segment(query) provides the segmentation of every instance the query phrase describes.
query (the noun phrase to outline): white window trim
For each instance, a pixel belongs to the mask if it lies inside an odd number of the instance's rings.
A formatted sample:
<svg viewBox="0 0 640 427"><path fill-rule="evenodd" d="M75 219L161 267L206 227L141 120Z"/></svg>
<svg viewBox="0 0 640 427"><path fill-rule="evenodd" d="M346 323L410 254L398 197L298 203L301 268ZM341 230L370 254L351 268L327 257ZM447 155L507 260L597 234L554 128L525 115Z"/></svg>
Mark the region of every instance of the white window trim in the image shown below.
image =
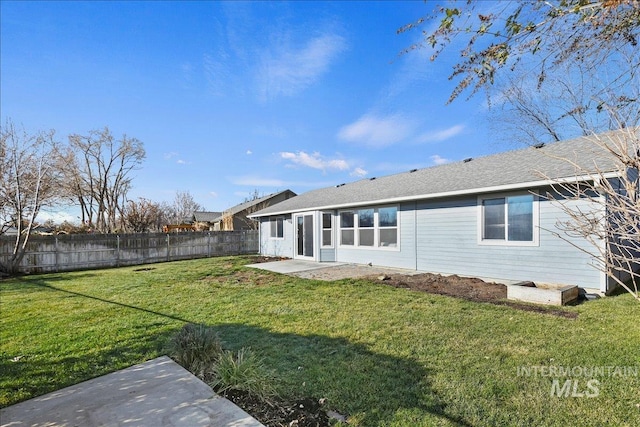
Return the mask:
<svg viewBox="0 0 640 427"><path fill-rule="evenodd" d="M284 226L285 224L285 220L284 216L277 216L275 217L270 217L269 220L269 239L272 240L284 240L285 236ZM282 237L277 237L277 222L279 218L282 222ZM276 235L275 237L271 235L272 220L275 220L276 224Z"/></svg>
<svg viewBox="0 0 640 427"><path fill-rule="evenodd" d="M338 243L338 247L342 249L350 249L399 252L401 247L401 211L399 205L376 205L372 206L355 207L338 211L337 220L337 230L336 234L339 239ZM374 231L374 246L363 246L359 245L359 225L358 210L374 209L374 226L372 227ZM354 230L354 245L342 245L341 232L343 229L341 225L340 216L342 212L354 212L354 228L345 228L345 230ZM397 223L396 227L379 227L378 216L378 208L396 207L397 213ZM397 242L396 246L379 246L380 242L379 233L381 229L390 229L397 228Z"/></svg>
<svg viewBox="0 0 640 427"><path fill-rule="evenodd" d="M534 247L539 246L540 225L539 204L539 197L538 192L530 191L528 192L513 192L505 193L485 194L477 197L477 241L479 245L488 246L507 246ZM525 195L533 195L532 213L533 227L533 241L511 241L506 239L502 240L496 239L483 239L484 221L484 215L483 202L488 199L505 198ZM506 222L508 217L504 217ZM509 224L505 224L507 228Z"/></svg>
<svg viewBox="0 0 640 427"><path fill-rule="evenodd" d="M329 211L320 211L320 228L321 232L320 239L320 244L321 248L334 248L335 246L336 235L335 231L336 227L335 226L336 222L340 220L340 218L335 216L333 212ZM322 217L326 214L331 215L331 229L325 229L323 222L324 218ZM331 230L331 245L324 245L324 230Z"/></svg>

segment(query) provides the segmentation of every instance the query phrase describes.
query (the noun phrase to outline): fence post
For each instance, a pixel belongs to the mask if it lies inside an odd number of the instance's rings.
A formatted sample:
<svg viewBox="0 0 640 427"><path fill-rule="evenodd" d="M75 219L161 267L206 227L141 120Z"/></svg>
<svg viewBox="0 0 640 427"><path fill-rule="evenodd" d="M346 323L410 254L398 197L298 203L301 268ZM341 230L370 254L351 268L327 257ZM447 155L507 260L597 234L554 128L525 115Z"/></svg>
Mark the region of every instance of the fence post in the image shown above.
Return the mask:
<svg viewBox="0 0 640 427"><path fill-rule="evenodd" d="M59 255L58 250L59 252L58 241L58 237L56 234L55 239L54 253L55 265L55 271L56 273L59 272Z"/></svg>
<svg viewBox="0 0 640 427"><path fill-rule="evenodd" d="M207 257L211 257L211 232L208 232L207 235Z"/></svg>
<svg viewBox="0 0 640 427"><path fill-rule="evenodd" d="M167 261L170 261L170 236L167 232L166 236L167 252Z"/></svg>
<svg viewBox="0 0 640 427"><path fill-rule="evenodd" d="M119 267L120 265L120 239L119 235L116 235L116 244L117 242L116 249L116 267Z"/></svg>

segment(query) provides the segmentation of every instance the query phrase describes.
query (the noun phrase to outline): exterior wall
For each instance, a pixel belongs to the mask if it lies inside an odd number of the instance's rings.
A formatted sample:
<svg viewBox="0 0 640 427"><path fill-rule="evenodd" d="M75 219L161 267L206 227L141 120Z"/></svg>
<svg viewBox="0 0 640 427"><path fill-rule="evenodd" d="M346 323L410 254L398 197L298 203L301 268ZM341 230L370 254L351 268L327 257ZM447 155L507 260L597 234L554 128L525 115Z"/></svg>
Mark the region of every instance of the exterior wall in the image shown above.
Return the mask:
<svg viewBox="0 0 640 427"><path fill-rule="evenodd" d="M591 250L588 243L581 239L571 239L570 243L557 236L556 222L568 219L557 205L549 201L539 200L539 244L535 246L497 245L483 245L478 242L479 211L477 197L466 197L439 201L425 201L418 204L417 218L418 224L418 252L417 269L436 273L472 276L499 281L528 281L552 283L573 284L584 287L603 288L603 275L594 265L591 257L573 245Z"/></svg>
<svg viewBox="0 0 640 427"><path fill-rule="evenodd" d="M283 226L283 231L284 237L281 239L274 239L270 237L270 218L260 218L260 228L259 232L260 236L260 254L268 256L289 257L289 258L293 257L294 251L294 231L291 214L284 217Z"/></svg>
<svg viewBox="0 0 640 427"><path fill-rule="evenodd" d="M377 266L384 266L409 269L416 269L416 247L415 238L416 234L415 223L415 202L400 204L398 213L399 225L399 248L362 248L336 245L337 261L362 264L366 264L370 263ZM336 221L336 228L339 232L339 225ZM374 205L370 207L378 207Z"/></svg>
<svg viewBox="0 0 640 427"><path fill-rule="evenodd" d="M640 272L640 263L637 262L629 266L626 265L616 271L616 278L624 283L632 279L631 270L637 273ZM626 244L626 248L629 253L622 258L628 259L633 257L636 260L640 259L640 250L633 250L638 248L638 242L636 240L631 242L627 241ZM625 180L629 183L634 183L636 191L640 191L636 184L639 180L638 170L633 168L628 168ZM624 196L627 192L624 184L621 180L616 178L617 179L610 179L613 188L616 188L618 193ZM618 282L613 278L609 276L608 281L607 292L612 291L619 286ZM612 240L608 250L614 251L615 255L621 252L617 244ZM636 230L640 229L640 224L636 224L634 229ZM612 216L612 212L607 212L608 216ZM608 238L613 239L613 235ZM636 195L636 200L638 199L638 195ZM630 188L634 188L631 184Z"/></svg>
<svg viewBox="0 0 640 427"><path fill-rule="evenodd" d="M245 215L239 214L233 215L233 230L255 230L256 224L255 226L254 220L250 219Z"/></svg>
<svg viewBox="0 0 640 427"><path fill-rule="evenodd" d="M249 207L232 215L232 224L222 224L221 229L226 231L239 230L256 230L258 226L257 221L248 217L249 215L267 207L274 205L295 196L295 193L289 190L284 192Z"/></svg>
<svg viewBox="0 0 640 427"><path fill-rule="evenodd" d="M336 253L335 248L321 248L320 251L320 257L319 261L322 262L335 262L336 260Z"/></svg>
<svg viewBox="0 0 640 427"><path fill-rule="evenodd" d="M570 220L556 202L541 199L537 201L539 222L537 243L521 245L511 243L495 245L479 243L480 212L478 195L444 199L401 203L398 210L399 229L399 248L364 248L339 245L339 211L334 212L334 248L321 248L319 240L321 229L319 215L316 211L315 252L317 261L334 261L409 269L442 274L456 274L503 282L531 281L545 283L571 284L606 291L607 283L605 275L595 267L594 261L585 251L593 252L593 248L584 240L563 235L556 227L557 221ZM260 242L261 253L265 255L294 257L294 227L291 215L284 220L284 239L270 239L269 217L261 219ZM589 201L572 201L585 209L598 209L603 205L589 206Z"/></svg>

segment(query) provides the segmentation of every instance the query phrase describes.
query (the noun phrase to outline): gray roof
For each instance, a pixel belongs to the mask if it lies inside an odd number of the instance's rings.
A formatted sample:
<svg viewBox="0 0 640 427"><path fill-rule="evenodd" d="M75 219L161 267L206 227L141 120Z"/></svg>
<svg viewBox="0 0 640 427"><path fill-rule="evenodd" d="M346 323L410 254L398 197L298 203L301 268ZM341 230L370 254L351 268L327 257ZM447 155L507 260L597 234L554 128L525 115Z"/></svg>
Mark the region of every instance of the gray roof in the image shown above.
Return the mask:
<svg viewBox="0 0 640 427"><path fill-rule="evenodd" d="M289 197L295 197L296 193L292 192L292 191L289 189L274 193L252 200L242 203L225 210L224 214L234 215L245 210L262 203L268 204L271 199L285 193L290 193Z"/></svg>
<svg viewBox="0 0 640 427"><path fill-rule="evenodd" d="M196 211L193 213L193 217L196 222L215 222L221 219L222 215L222 212L210 212L200 211Z"/></svg>
<svg viewBox="0 0 640 427"><path fill-rule="evenodd" d="M570 178L583 175L585 171L594 172L598 170L606 172L616 170L615 159L587 136L573 139L549 144L539 147L529 147L521 149L382 177L365 179L354 182L307 192L255 213L255 217L309 210L338 208L352 206L361 206L374 203L424 199L459 194L473 194L539 185L548 179ZM622 131L614 131L599 135L602 138ZM640 127L633 130L626 129L640 136ZM574 161L578 168L566 160Z"/></svg>

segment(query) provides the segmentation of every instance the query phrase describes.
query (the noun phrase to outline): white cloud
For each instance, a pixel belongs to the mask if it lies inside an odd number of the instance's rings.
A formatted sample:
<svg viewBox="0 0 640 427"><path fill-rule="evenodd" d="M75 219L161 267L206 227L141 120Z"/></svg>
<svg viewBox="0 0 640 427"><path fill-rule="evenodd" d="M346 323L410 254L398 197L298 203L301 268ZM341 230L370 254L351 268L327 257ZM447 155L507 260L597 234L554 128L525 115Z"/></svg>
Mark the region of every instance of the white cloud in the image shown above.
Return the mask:
<svg viewBox="0 0 640 427"><path fill-rule="evenodd" d="M364 168L356 167L350 174L350 176L361 177L363 177L367 175L368 173L369 172L363 169Z"/></svg>
<svg viewBox="0 0 640 427"><path fill-rule="evenodd" d="M168 152L170 153L166 153L163 155L164 159L168 160L173 158L179 155L178 154L177 152Z"/></svg>
<svg viewBox="0 0 640 427"><path fill-rule="evenodd" d="M176 162L177 164L184 165L190 164L192 162L185 161L187 160L179 159Z"/></svg>
<svg viewBox="0 0 640 427"><path fill-rule="evenodd" d="M437 155L434 155L430 156L430 158L435 165L440 165L445 164L450 162L450 160L442 157L436 154Z"/></svg>
<svg viewBox="0 0 640 427"><path fill-rule="evenodd" d="M281 158L288 160L295 164L321 170L333 169L338 170L346 170L350 168L348 162L342 159L326 159L317 152L311 154L301 151L297 153L287 152L281 152L280 154Z"/></svg>
<svg viewBox="0 0 640 427"><path fill-rule="evenodd" d="M248 155L250 155L254 153L250 150L247 150L246 153Z"/></svg>
<svg viewBox="0 0 640 427"><path fill-rule="evenodd" d="M421 143L438 142L444 141L457 135L464 131L465 126L461 124L458 124L445 129L434 131L426 132L419 136L417 140Z"/></svg>
<svg viewBox="0 0 640 427"><path fill-rule="evenodd" d="M259 95L261 100L273 99L278 96L292 96L302 91L313 84L328 70L331 63L339 54L346 49L346 40L341 36L334 34L325 34L308 41L304 47L298 49L286 46L276 46L276 52L264 53L258 72Z"/></svg>
<svg viewBox="0 0 640 427"><path fill-rule="evenodd" d="M212 197L216 198L218 197L218 193L214 191L212 191L208 194Z"/></svg>
<svg viewBox="0 0 640 427"><path fill-rule="evenodd" d="M362 143L374 147L381 147L390 145L401 141L408 137L413 131L415 124L401 115L392 115L384 117L378 117L371 115L364 115L355 122L341 128L338 133L338 138L349 142Z"/></svg>

